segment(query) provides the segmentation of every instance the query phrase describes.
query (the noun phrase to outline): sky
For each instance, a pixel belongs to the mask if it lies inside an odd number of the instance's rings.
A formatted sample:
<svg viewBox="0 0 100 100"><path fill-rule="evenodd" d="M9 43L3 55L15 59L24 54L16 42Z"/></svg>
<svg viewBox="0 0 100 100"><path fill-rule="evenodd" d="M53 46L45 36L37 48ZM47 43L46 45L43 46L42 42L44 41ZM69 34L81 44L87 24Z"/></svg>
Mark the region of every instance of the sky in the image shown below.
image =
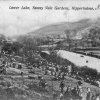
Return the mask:
<svg viewBox="0 0 100 100"><path fill-rule="evenodd" d="M27 6L31 8L32 8L32 6L42 7L49 6L56 7L54 6L63 7L70 7L68 8L75 7L92 7L97 8L97 6L100 6L100 2L98 1L93 1L89 0L87 1L81 0L83 1L76 0L72 1L60 0L37 0L39 1L33 0L35 1L0 1L0 33L4 34L11 37L24 34L35 31L35 30L47 25L56 23L65 22L74 22L83 19L88 18L92 19L96 19L96 18L100 17L100 10L81 10L76 11L71 9L69 10L44 10L36 10L32 9L28 10L22 9L9 9L9 7L18 7Z"/></svg>

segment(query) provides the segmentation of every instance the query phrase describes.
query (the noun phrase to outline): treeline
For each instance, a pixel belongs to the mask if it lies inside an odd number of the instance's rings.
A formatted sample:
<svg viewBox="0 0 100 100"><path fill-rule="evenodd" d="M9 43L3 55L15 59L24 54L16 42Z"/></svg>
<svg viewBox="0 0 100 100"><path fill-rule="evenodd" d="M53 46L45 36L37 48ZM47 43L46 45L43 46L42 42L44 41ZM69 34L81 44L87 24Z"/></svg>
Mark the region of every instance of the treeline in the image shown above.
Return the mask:
<svg viewBox="0 0 100 100"><path fill-rule="evenodd" d="M66 35L67 38L63 41L58 43L57 47L55 48L59 49L63 49L70 50L74 48L74 47L78 48L79 47L87 48L88 47L100 47L100 27L92 27L87 30L88 31L82 30L82 33L80 30L80 34L81 38L79 39L76 38L75 40L75 38L77 34L77 31L67 30L64 31Z"/></svg>

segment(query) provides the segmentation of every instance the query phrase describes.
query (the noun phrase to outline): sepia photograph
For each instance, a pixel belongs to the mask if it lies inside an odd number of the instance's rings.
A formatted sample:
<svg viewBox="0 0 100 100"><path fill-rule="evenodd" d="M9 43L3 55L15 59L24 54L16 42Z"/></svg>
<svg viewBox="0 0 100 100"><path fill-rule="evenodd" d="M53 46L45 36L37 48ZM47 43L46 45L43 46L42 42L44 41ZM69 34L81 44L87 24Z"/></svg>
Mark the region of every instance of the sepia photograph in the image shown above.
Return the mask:
<svg viewBox="0 0 100 100"><path fill-rule="evenodd" d="M17 0L9 0L3 1L0 1L0 100L100 100L100 1L98 0L93 1L93 0L51 0Z"/></svg>

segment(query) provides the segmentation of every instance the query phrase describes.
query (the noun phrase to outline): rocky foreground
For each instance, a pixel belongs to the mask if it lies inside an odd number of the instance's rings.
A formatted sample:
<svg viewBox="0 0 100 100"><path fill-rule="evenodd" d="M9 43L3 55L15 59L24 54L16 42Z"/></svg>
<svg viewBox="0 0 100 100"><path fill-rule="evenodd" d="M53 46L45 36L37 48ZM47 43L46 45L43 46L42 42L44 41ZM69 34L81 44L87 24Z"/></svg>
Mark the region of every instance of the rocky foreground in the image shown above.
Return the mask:
<svg viewBox="0 0 100 100"><path fill-rule="evenodd" d="M49 75L43 75L44 79L46 79L46 81L48 84L48 86L44 89L39 86L39 81L37 77L38 74L33 74L29 75L24 75L23 77L20 75L0 75L0 100L53 100L53 93L57 94L56 95L56 100L60 100L59 95L60 95L60 91L59 87L60 81L52 81L51 78L53 78ZM95 86L89 85L88 83L84 83L84 81L82 86L83 90L84 100L87 100L85 99L86 95L86 88L89 87L90 87L91 91L95 94L96 93L100 93L100 88L99 88ZM66 82L65 80L66 86L70 85L72 89L76 84L77 80L72 78L70 78L66 76ZM63 100L66 100L66 98L63 98ZM41 73L44 73L41 71L40 69ZM29 76L31 76L31 80L30 78Z"/></svg>

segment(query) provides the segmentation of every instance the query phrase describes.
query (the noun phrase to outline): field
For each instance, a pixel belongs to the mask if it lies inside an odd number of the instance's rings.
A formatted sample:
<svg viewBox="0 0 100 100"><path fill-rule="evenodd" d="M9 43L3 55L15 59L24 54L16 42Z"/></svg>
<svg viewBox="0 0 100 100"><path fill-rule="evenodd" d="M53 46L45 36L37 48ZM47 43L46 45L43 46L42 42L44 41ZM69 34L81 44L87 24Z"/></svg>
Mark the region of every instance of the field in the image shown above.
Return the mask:
<svg viewBox="0 0 100 100"><path fill-rule="evenodd" d="M59 97L60 91L59 87L60 81L53 81L51 80L52 76L48 75L43 75L44 79L46 79L46 81L48 84L47 88L45 89L41 88L39 85L39 79L38 81L37 76L39 73L43 74L43 71L37 69L36 71L35 69L36 73L37 74L24 75L23 77L19 75L0 75L0 100L53 100L53 93L56 93L56 100L60 100ZM84 100L85 100L86 94L86 88L89 87L90 87L92 92L95 93L100 93L100 88L99 88L95 86L90 85L87 83L83 82L82 89L83 87L84 94L83 92L84 98ZM65 80L66 86L70 85L71 87L72 88L76 86L76 84L77 80L69 77L67 75L66 78L66 82ZM30 80L29 76L33 76L32 77ZM64 97L63 100L66 100Z"/></svg>

